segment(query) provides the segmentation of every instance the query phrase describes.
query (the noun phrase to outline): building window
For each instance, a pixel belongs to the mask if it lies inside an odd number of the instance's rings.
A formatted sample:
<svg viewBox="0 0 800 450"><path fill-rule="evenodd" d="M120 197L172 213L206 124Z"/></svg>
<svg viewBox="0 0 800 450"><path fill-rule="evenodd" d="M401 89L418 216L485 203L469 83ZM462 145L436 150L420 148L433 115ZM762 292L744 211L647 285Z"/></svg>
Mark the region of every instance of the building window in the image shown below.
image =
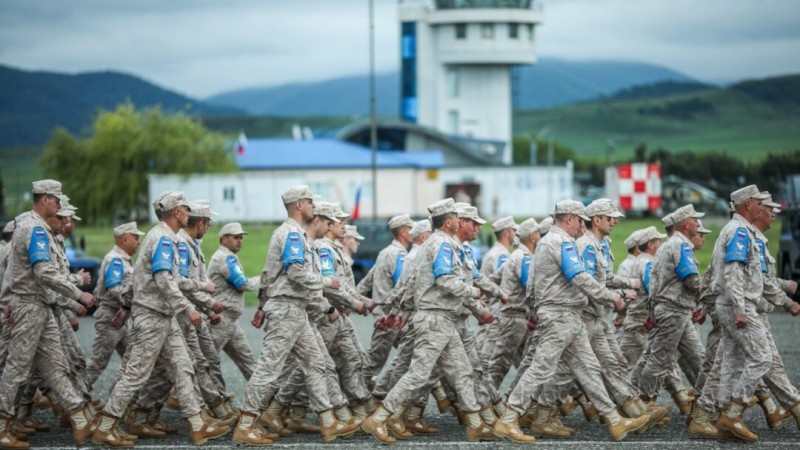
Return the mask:
<svg viewBox="0 0 800 450"><path fill-rule="evenodd" d="M446 84L447 94L449 98L458 98L460 89L460 72L458 68L449 68L446 72Z"/></svg>
<svg viewBox="0 0 800 450"><path fill-rule="evenodd" d="M530 41L534 41L534 25L530 24L527 25L528 37Z"/></svg>
<svg viewBox="0 0 800 450"><path fill-rule="evenodd" d="M483 23L485 24L481 24L481 35L483 39L493 39L494 37L494 24L490 23Z"/></svg>
<svg viewBox="0 0 800 450"><path fill-rule="evenodd" d="M509 23L508 26L508 35L510 39L518 39L518 24L516 23Z"/></svg>
<svg viewBox="0 0 800 450"><path fill-rule="evenodd" d="M235 199L235 192L234 187L225 187L223 190L223 200L233 202Z"/></svg>
<svg viewBox="0 0 800 450"><path fill-rule="evenodd" d="M466 39L467 35L467 25L464 23L459 23L455 24L455 31L456 39Z"/></svg>
<svg viewBox="0 0 800 450"><path fill-rule="evenodd" d="M448 113L448 120L449 130L451 134L456 135L459 133L459 115L458 111L454 110L450 110Z"/></svg>

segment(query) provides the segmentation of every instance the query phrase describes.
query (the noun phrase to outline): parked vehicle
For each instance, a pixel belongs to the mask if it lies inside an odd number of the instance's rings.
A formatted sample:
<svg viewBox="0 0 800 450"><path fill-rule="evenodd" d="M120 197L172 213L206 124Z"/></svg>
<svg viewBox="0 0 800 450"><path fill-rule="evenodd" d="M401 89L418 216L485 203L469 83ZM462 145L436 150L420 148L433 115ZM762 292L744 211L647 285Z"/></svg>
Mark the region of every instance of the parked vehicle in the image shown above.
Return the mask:
<svg viewBox="0 0 800 450"><path fill-rule="evenodd" d="M800 174L787 176L782 185L779 198L783 210L779 216L781 220L781 230L777 260L777 269L781 277L785 279L796 280L800 279Z"/></svg>

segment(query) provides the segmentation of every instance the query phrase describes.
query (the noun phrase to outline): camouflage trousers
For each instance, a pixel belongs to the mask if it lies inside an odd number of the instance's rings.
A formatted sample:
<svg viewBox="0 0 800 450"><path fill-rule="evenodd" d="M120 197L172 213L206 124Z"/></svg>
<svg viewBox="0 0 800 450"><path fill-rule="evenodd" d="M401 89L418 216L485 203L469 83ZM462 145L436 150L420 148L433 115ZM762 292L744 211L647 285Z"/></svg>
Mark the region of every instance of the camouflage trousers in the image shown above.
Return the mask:
<svg viewBox="0 0 800 450"><path fill-rule="evenodd" d="M483 361L488 361L497 345L499 331L498 326L498 321L485 325L479 325L479 330L477 334L478 350ZM496 318L502 316L500 309L501 305L500 301L494 300L489 306L490 311ZM486 368L488 369L488 364L486 364Z"/></svg>
<svg viewBox="0 0 800 450"><path fill-rule="evenodd" d="M508 397L507 406L520 414L524 414L530 405L532 397L538 396L543 387L552 381L559 372L564 373L568 369L578 381L589 398L602 414L610 413L616 407L609 397L602 382L602 368L590 345L587 329L577 310L552 310L544 309L538 311L538 340L530 364L518 381ZM569 376L560 379L570 380Z"/></svg>
<svg viewBox="0 0 800 450"><path fill-rule="evenodd" d="M222 350L226 353L238 368L246 380L249 380L255 368L256 364L255 356L246 338L242 329L237 320L223 313L220 318L220 322L210 327L211 334L216 350L217 356ZM212 376L224 387L224 381L222 377L219 363L215 366L211 364Z"/></svg>
<svg viewBox="0 0 800 450"><path fill-rule="evenodd" d="M104 408L105 413L115 417L121 417L136 392L142 391L141 397L148 397L143 389L154 380L150 377L160 360L163 365L167 376L174 384L176 396L181 406L182 417L189 417L200 413L201 405L195 390L196 381L193 363L187 348L186 341L175 317L168 317L141 307L134 305L131 314L130 342L123 363L118 372L118 379Z"/></svg>
<svg viewBox="0 0 800 450"><path fill-rule="evenodd" d="M518 367L523 356L525 345L528 340L527 317L523 314L514 315L502 313L493 325L493 331L496 336L495 341L483 349L487 349L489 376L495 389L499 388L512 365Z"/></svg>
<svg viewBox="0 0 800 450"><path fill-rule="evenodd" d="M647 343L648 333L644 326L646 318L638 317L626 316L623 323L622 331L622 336L619 342L619 346L623 353L628 364L628 369L632 371L643 354Z"/></svg>
<svg viewBox="0 0 800 450"><path fill-rule="evenodd" d="M62 310L60 314L56 316L62 336L62 344L70 369L70 376L76 389L86 401L91 401L91 385L88 385L86 371L87 366L85 354L81 345L66 313ZM32 402L33 398L31 395L30 399Z"/></svg>
<svg viewBox="0 0 800 450"><path fill-rule="evenodd" d="M269 402L278 390L282 381L281 376L288 358L291 354L297 359L299 367L303 371L307 381L311 407L314 411L324 411L332 408L329 398L325 377L325 360L312 326L304 309L289 301L282 301L271 299L265 308L265 333L262 347L256 367L248 382L241 410L256 415L267 408Z"/></svg>
<svg viewBox="0 0 800 450"><path fill-rule="evenodd" d="M456 324L459 335L469 358L469 362L472 367L476 399L478 405L482 407L489 406L496 402L499 398L497 390L494 386L487 370L485 370L485 361L483 361L478 350L478 344L476 341L475 336L469 324L469 316L462 315Z"/></svg>
<svg viewBox="0 0 800 450"><path fill-rule="evenodd" d="M329 354L333 360L341 385L342 390L350 402L359 403L367 400L370 394L367 388L366 383L362 375L363 360L360 345L354 338L355 334L353 324L349 317L340 314L339 319L333 322L327 320L320 324L318 328L322 336Z"/></svg>
<svg viewBox="0 0 800 450"><path fill-rule="evenodd" d="M393 347L396 347L399 343L399 330L393 328L386 330L382 330L374 328L370 342L370 346L366 353L362 370L362 375L369 385L373 384L373 379L379 375L386 363ZM390 305L378 305L373 312L373 316L377 318L389 313Z"/></svg>
<svg viewBox="0 0 800 450"><path fill-rule="evenodd" d="M397 382L384 399L383 404L390 412L397 412L410 397L428 384L434 368L438 365L448 383L457 390L461 412L476 412L480 409L475 398L473 371L470 360L459 332L459 318L448 314L428 311L418 311L412 320L412 324L416 333L412 358L408 370Z"/></svg>
<svg viewBox="0 0 800 450"><path fill-rule="evenodd" d="M759 315L765 327L772 356L772 364L767 374L763 377L763 381L756 390L756 395L762 398L767 397L771 391L775 398L786 410L790 409L800 402L800 394L790 381L787 375L784 364L776 345L771 330L767 313L760 313Z"/></svg>
<svg viewBox="0 0 800 450"><path fill-rule="evenodd" d="M107 366L115 350L123 358L128 342L128 325L127 323L118 329L114 328L111 323L113 318L117 311L101 304L97 309L94 314L95 337L93 343L91 356L87 364L86 372L87 378L87 386L92 387L102 372Z"/></svg>
<svg viewBox="0 0 800 450"><path fill-rule="evenodd" d="M378 398L384 398L397 382L407 371L412 358L414 348L415 334L413 325L410 320L400 332L399 339L399 343L395 357L381 374L371 394Z"/></svg>
<svg viewBox="0 0 800 450"><path fill-rule="evenodd" d="M722 296L717 298L716 309L722 332L720 344L722 351L722 360L720 370L720 387L718 401L719 405L724 408L728 406L732 400L742 403L747 404L754 393L763 376L769 372L772 364L772 357L766 328L758 315L754 305L746 304L744 312L748 322L745 328L737 329L735 323L736 315L732 306L726 304Z"/></svg>
<svg viewBox="0 0 800 450"><path fill-rule="evenodd" d="M79 407L83 402L81 395L75 388L70 377L70 368L62 347L60 330L51 307L35 300L27 301L11 301L13 324L8 333L8 353L0 382L0 413L14 417L15 409L14 405L19 388L29 381L34 367L42 376L66 411ZM4 322L4 329L8 323Z"/></svg>
<svg viewBox="0 0 800 450"><path fill-rule="evenodd" d="M629 382L627 362L615 339L606 321L601 318L584 315L582 319L584 323L591 348L602 368L602 376L608 393L617 405L622 405L632 398L638 396L638 390ZM579 394L581 390L576 390L573 394Z"/></svg>

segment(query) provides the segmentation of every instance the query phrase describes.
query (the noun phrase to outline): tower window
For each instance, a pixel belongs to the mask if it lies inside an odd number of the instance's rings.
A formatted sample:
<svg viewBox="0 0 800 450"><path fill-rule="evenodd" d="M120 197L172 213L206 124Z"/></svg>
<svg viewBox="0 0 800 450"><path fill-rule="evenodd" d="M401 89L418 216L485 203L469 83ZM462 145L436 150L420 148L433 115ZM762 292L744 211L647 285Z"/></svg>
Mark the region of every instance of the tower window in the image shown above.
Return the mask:
<svg viewBox="0 0 800 450"><path fill-rule="evenodd" d="M518 24L516 23L509 23L508 26L508 37L511 39L518 39Z"/></svg>
<svg viewBox="0 0 800 450"><path fill-rule="evenodd" d="M460 71L456 68L451 68L446 71L446 85L448 97L453 98L459 97L460 83Z"/></svg>
<svg viewBox="0 0 800 450"><path fill-rule="evenodd" d="M487 39L493 39L494 37L494 24L490 23L483 23L485 24L481 24L481 34L482 38Z"/></svg>
<svg viewBox="0 0 800 450"><path fill-rule="evenodd" d="M457 110L448 110L448 120L449 130L451 134L456 135L459 133L459 114Z"/></svg>
<svg viewBox="0 0 800 450"><path fill-rule="evenodd" d="M534 41L534 27L531 23L527 25L528 37L530 41Z"/></svg>
<svg viewBox="0 0 800 450"><path fill-rule="evenodd" d="M467 25L464 23L459 23L455 24L455 31L456 39L466 39L467 35Z"/></svg>

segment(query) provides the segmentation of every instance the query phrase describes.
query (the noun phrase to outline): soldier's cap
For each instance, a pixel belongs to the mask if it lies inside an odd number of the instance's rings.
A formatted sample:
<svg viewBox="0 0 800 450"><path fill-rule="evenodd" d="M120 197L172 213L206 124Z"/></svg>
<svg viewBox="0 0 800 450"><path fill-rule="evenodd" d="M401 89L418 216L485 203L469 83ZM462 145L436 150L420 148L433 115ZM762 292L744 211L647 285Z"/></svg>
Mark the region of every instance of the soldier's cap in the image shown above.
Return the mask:
<svg viewBox="0 0 800 450"><path fill-rule="evenodd" d="M81 221L82 219L74 213L77 211L77 208L73 207L70 204L67 208L63 208L63 206L56 214L57 216L62 217L70 217L74 220L77 221Z"/></svg>
<svg viewBox="0 0 800 450"><path fill-rule="evenodd" d="M692 204L687 204L677 209L671 214L674 224L676 225L682 222L691 218L700 218L705 216L706 213L696 212Z"/></svg>
<svg viewBox="0 0 800 450"><path fill-rule="evenodd" d="M61 183L55 180L49 179L45 179L32 182L32 194L41 194L52 195L57 196L62 195L61 187L62 187Z"/></svg>
<svg viewBox="0 0 800 450"><path fill-rule="evenodd" d="M243 230L242 225L238 222L232 222L226 224L222 227L218 234L220 238L226 235L232 235L236 236L249 234Z"/></svg>
<svg viewBox="0 0 800 450"><path fill-rule="evenodd" d="M331 220L335 223L339 223L341 222L336 216L334 208L332 204L328 202L316 202L313 213L315 216L319 216L324 217Z"/></svg>
<svg viewBox="0 0 800 450"><path fill-rule="evenodd" d="M762 200L762 205L772 208L781 208L781 205L773 201L772 196L768 191L762 191L761 194L767 196L766 198Z"/></svg>
<svg viewBox="0 0 800 450"><path fill-rule="evenodd" d="M654 240L663 240L668 236L659 232L655 226L651 226L644 229L640 230L636 240L636 244L640 246Z"/></svg>
<svg viewBox="0 0 800 450"><path fill-rule="evenodd" d="M10 220L10 221L6 223L2 231L3 234L9 233L13 233L15 229L15 220Z"/></svg>
<svg viewBox="0 0 800 450"><path fill-rule="evenodd" d="M520 223L516 231L516 235L521 239L525 239L526 238L535 232L539 230L539 225L534 218L529 218L524 221Z"/></svg>
<svg viewBox="0 0 800 450"><path fill-rule="evenodd" d="M211 210L210 201L206 200L198 200L191 202L190 209L190 216L195 217L212 219L213 217L218 215L218 213L212 209Z"/></svg>
<svg viewBox="0 0 800 450"><path fill-rule="evenodd" d="M585 211L585 207L581 202L573 200L563 200L555 204L553 211L551 212L551 216L555 216L561 214L572 214L577 216L585 221L590 221L589 217L586 216Z"/></svg>
<svg viewBox="0 0 800 450"><path fill-rule="evenodd" d="M415 222L410 232L411 238L415 239L422 234L426 232L432 231L432 225L430 219L425 219Z"/></svg>
<svg viewBox="0 0 800 450"><path fill-rule="evenodd" d="M498 232L509 228L513 228L518 231L518 226L515 222L513 216L507 216L499 219L492 223L492 227L494 232Z"/></svg>
<svg viewBox="0 0 800 450"><path fill-rule="evenodd" d="M632 232L623 242L626 248L630 250L638 245L638 237L642 234L643 229L639 229Z"/></svg>
<svg viewBox="0 0 800 450"><path fill-rule="evenodd" d="M608 199L599 199L591 202L589 205L585 207L585 215L589 217L602 216L612 217L615 218L624 217L622 213L619 212L612 202Z"/></svg>
<svg viewBox="0 0 800 450"><path fill-rule="evenodd" d="M670 213L661 218L661 220L665 228L667 228L675 225L675 224L672 213Z"/></svg>
<svg viewBox="0 0 800 450"><path fill-rule="evenodd" d="M697 232L701 234L709 234L713 232L709 229L707 229L703 226L702 221L698 220L699 227L698 228Z"/></svg>
<svg viewBox="0 0 800 450"><path fill-rule="evenodd" d="M443 215L452 213L456 211L455 206L455 201L451 198L445 198L447 199L440 200L432 204L427 208L432 217L435 217Z"/></svg>
<svg viewBox="0 0 800 450"><path fill-rule="evenodd" d="M539 230L541 234L542 235L543 235L547 234L550 230L554 222L553 218L549 216L539 222Z"/></svg>
<svg viewBox="0 0 800 450"><path fill-rule="evenodd" d="M164 211L162 206L161 205L161 200L165 198L167 196L178 191L169 190L163 192L156 196L152 204L153 207L155 211L159 212Z"/></svg>
<svg viewBox="0 0 800 450"><path fill-rule="evenodd" d="M122 236L126 234L132 234L142 236L146 234L137 229L137 224L134 220L134 222L129 222L118 226L114 228L114 236L117 237Z"/></svg>
<svg viewBox="0 0 800 450"><path fill-rule="evenodd" d="M314 200L319 198L312 193L307 185L299 185L291 188L284 192L281 196L282 200L284 204L291 204L304 199L309 199Z"/></svg>
<svg viewBox="0 0 800 450"><path fill-rule="evenodd" d="M402 215L395 216L389 219L388 224L388 229L392 230L403 227L414 227L414 222L411 218L409 214L404 214Z"/></svg>
<svg viewBox="0 0 800 450"><path fill-rule="evenodd" d="M742 188L735 191L730 194L730 198L734 205L738 205L748 200L753 199L760 200L764 200L769 196L759 191L758 187L754 184L747 186Z"/></svg>
<svg viewBox="0 0 800 450"><path fill-rule="evenodd" d="M467 219L472 220L481 225L485 224L487 221L479 217L477 208L473 206L467 205L457 209L458 217L461 219Z"/></svg>
<svg viewBox="0 0 800 450"><path fill-rule="evenodd" d="M344 212L340 202L336 202L332 203L336 217L340 219L344 219L349 217L352 216L348 213Z"/></svg>
<svg viewBox="0 0 800 450"><path fill-rule="evenodd" d="M162 211L169 211L174 209L180 206L186 206L191 212L191 205L187 199L184 193L180 191L174 191L169 193L160 200L159 205Z"/></svg>
<svg viewBox="0 0 800 450"><path fill-rule="evenodd" d="M346 225L345 232L344 236L354 238L358 240L364 240L365 238L361 235L359 234L357 230L357 226L353 225Z"/></svg>

